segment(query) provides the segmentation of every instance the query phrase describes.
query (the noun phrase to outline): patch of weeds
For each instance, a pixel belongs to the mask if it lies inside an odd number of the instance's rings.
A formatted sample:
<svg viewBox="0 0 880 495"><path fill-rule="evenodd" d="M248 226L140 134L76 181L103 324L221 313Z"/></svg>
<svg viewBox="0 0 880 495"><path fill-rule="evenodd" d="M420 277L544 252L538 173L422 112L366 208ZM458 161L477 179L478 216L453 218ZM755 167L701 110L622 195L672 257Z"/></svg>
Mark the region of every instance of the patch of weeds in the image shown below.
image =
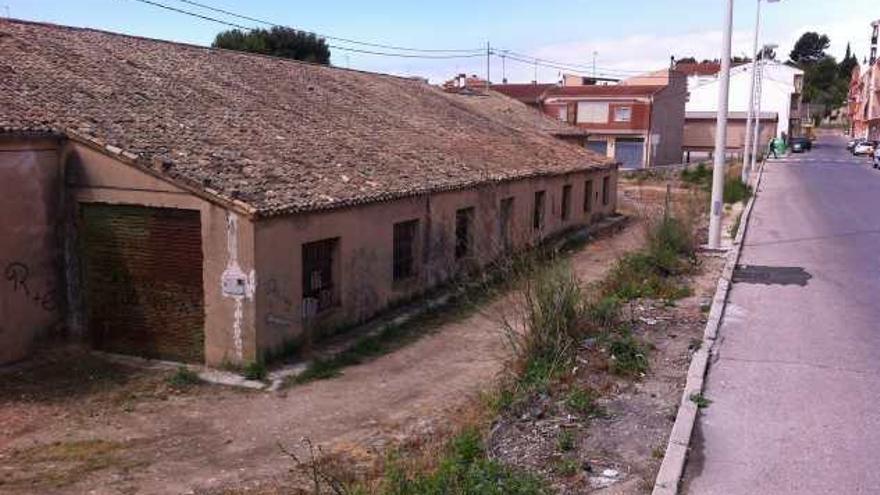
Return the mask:
<svg viewBox="0 0 880 495"><path fill-rule="evenodd" d="M629 333L620 335L613 335L608 344L608 351L611 357L611 364L610 368L612 373L623 376L640 376L647 372L648 366L647 350Z"/></svg>
<svg viewBox="0 0 880 495"><path fill-rule="evenodd" d="M302 384L317 380L328 379L336 377L341 375L343 366L337 359L321 359L319 358L312 361L306 369L301 373L295 376L290 380L292 384Z"/></svg>
<svg viewBox="0 0 880 495"><path fill-rule="evenodd" d="M25 492L44 492L38 487L52 487L59 488L77 483L93 472L109 468L129 468L135 464L123 458L124 443L94 439L87 440L57 442L50 444L38 445L21 450L13 451L8 457L8 461L22 466L21 470L10 470L10 474L0 482L0 486L11 489L16 486L21 486Z"/></svg>
<svg viewBox="0 0 880 495"><path fill-rule="evenodd" d="M711 184L712 172L704 163L699 163L696 167L682 170L680 174L680 178L684 183L704 188L708 188Z"/></svg>
<svg viewBox="0 0 880 495"><path fill-rule="evenodd" d="M574 433L570 430L566 429L560 429L557 435L557 448L562 452L568 452L573 450L575 446L575 437Z"/></svg>
<svg viewBox="0 0 880 495"><path fill-rule="evenodd" d="M513 406L517 399L516 392L507 386L501 386L493 391L482 395L483 401L491 412L495 414L508 410Z"/></svg>
<svg viewBox="0 0 880 495"><path fill-rule="evenodd" d="M695 240L691 229L677 218L666 215L649 228L647 245L644 249L624 255L616 263L602 285L603 293L625 301L647 297L657 299L676 300L690 295L690 289L676 279L690 272L695 262Z"/></svg>
<svg viewBox="0 0 880 495"><path fill-rule="evenodd" d="M265 365L262 361L254 361L249 363L242 369L242 374L245 379L261 381L267 377L268 371Z"/></svg>
<svg viewBox="0 0 880 495"><path fill-rule="evenodd" d="M196 372L186 367L181 365L177 369L168 379L168 384L176 388L188 388L188 387L200 384L202 381Z"/></svg>
<svg viewBox="0 0 880 495"><path fill-rule="evenodd" d="M621 305L620 299L612 295L600 298L599 300L589 305L586 309L586 315L590 322L598 329L606 329L614 327L619 320Z"/></svg>
<svg viewBox="0 0 880 495"><path fill-rule="evenodd" d="M699 409L703 409L708 407L712 402L711 400L707 398L701 393L693 393L689 398Z"/></svg>
<svg viewBox="0 0 880 495"><path fill-rule="evenodd" d="M691 352L695 352L699 350L702 346L703 342L702 339L696 338L691 338L689 342L688 349Z"/></svg>
<svg viewBox="0 0 880 495"><path fill-rule="evenodd" d="M652 449L652 453L651 454L652 458L659 460L663 459L665 455L665 449L662 447L656 447Z"/></svg>
<svg viewBox="0 0 880 495"><path fill-rule="evenodd" d="M723 199L724 203L729 204L740 202L744 202L750 198L752 194L751 186L742 183L739 177L728 177L724 182Z"/></svg>
<svg viewBox="0 0 880 495"><path fill-rule="evenodd" d="M576 475L581 464L575 459L564 457L556 460L553 464L553 470L558 474L565 477L570 477Z"/></svg>
<svg viewBox="0 0 880 495"><path fill-rule="evenodd" d="M742 212L739 212L733 224L729 228L728 232L731 238L735 238L739 230L741 222L742 216Z"/></svg>
<svg viewBox="0 0 880 495"><path fill-rule="evenodd" d="M709 313L711 310L711 303L702 303L700 307L701 312L705 313Z"/></svg>
<svg viewBox="0 0 880 495"><path fill-rule="evenodd" d="M451 494L494 495L544 495L553 493L544 480L527 472L502 464L487 457L480 432L470 427L450 440L435 469L410 469L398 460L392 459L387 463L385 477L378 493L392 495Z"/></svg>
<svg viewBox="0 0 880 495"><path fill-rule="evenodd" d="M597 412L599 408L595 402L596 398L594 392L590 389L577 388L571 391L568 395L565 401L566 406L572 411L585 416L592 415Z"/></svg>

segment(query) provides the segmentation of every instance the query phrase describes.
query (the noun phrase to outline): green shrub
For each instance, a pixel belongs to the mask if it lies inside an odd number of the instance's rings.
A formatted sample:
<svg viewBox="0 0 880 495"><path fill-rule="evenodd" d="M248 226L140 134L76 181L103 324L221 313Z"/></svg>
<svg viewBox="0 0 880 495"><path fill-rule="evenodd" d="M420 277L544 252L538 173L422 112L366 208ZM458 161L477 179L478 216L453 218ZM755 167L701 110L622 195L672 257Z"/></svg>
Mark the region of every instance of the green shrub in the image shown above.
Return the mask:
<svg viewBox="0 0 880 495"><path fill-rule="evenodd" d="M420 472L410 473L398 462L392 461L387 464L385 479L380 493L388 495L441 495L450 494L473 495L542 495L552 493L544 481L535 476L507 466L487 458L480 433L474 429L467 429L452 439L436 470L432 472Z"/></svg>
<svg viewBox="0 0 880 495"><path fill-rule="evenodd" d="M580 324L584 314L584 296L578 281L568 264L557 263L537 272L527 282L521 293L522 299L523 328L516 328L514 324L507 322L507 335L516 356L522 365L520 376L520 385L526 388L543 388L553 376L570 364L584 331Z"/></svg>
<svg viewBox="0 0 880 495"><path fill-rule="evenodd" d="M568 395L565 402L567 407L574 412L583 415L592 415L598 411L598 407L595 402L595 393L589 389L578 388L571 391Z"/></svg>
<svg viewBox="0 0 880 495"><path fill-rule="evenodd" d="M196 372L182 365L177 368L174 374L169 377L168 380L169 384L178 388L184 388L201 383L202 381Z"/></svg>
<svg viewBox="0 0 880 495"><path fill-rule="evenodd" d="M744 202L750 198L752 194L751 186L742 183L739 177L730 177L725 180L723 195L723 199L724 203L731 204L739 202Z"/></svg>
<svg viewBox="0 0 880 495"><path fill-rule="evenodd" d="M620 309L621 304L619 299L613 295L602 297L597 301L588 305L586 309L586 315L590 322L598 329L609 329L615 327L619 319Z"/></svg>
<svg viewBox="0 0 880 495"><path fill-rule="evenodd" d="M262 361L254 361L249 363L244 367L243 371L243 375L246 379L251 380L264 380L268 373L267 369L265 365Z"/></svg>
<svg viewBox="0 0 880 495"><path fill-rule="evenodd" d="M648 368L647 350L631 335L626 334L612 336L608 346L608 350L611 356L611 371L616 375L635 376L640 375L646 372Z"/></svg>
<svg viewBox="0 0 880 495"><path fill-rule="evenodd" d="M575 437L574 433L570 430L566 429L560 429L557 435L557 446L559 450L563 452L567 452L573 450L575 446Z"/></svg>
<svg viewBox="0 0 880 495"><path fill-rule="evenodd" d="M712 172L704 163L699 163L695 168L682 170L680 176L682 182L693 185L700 186L704 188L709 188L711 184Z"/></svg>
<svg viewBox="0 0 880 495"><path fill-rule="evenodd" d="M643 297L673 300L690 295L687 287L679 283L675 278L689 272L695 260L695 240L691 229L678 219L671 216L665 216L649 227L647 244L644 249L625 255L618 260L603 283L603 294L626 301Z"/></svg>

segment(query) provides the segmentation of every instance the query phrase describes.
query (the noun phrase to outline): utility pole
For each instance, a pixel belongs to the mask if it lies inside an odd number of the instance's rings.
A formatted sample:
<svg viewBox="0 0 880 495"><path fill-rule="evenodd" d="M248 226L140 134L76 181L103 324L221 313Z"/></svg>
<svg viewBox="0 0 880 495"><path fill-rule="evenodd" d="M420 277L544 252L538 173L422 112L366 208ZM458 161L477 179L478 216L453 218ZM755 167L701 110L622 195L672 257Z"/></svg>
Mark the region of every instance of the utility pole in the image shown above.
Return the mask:
<svg viewBox="0 0 880 495"><path fill-rule="evenodd" d="M491 50L489 41L487 41L486 46L486 87L487 91L489 90L491 85L490 80L491 75L490 72L490 60Z"/></svg>
<svg viewBox="0 0 880 495"><path fill-rule="evenodd" d="M709 249L720 249L723 192L725 177L725 158L727 135L728 102L730 79L731 46L734 0L727 0L722 41L721 66L721 75L719 89L718 109L716 123L716 127L710 212L708 243Z"/></svg>
<svg viewBox="0 0 880 495"><path fill-rule="evenodd" d="M759 152L758 143L760 139L760 123L762 104L763 76L765 61L763 57L757 69L758 71L757 77L758 81L757 90L757 108L755 117L754 136L752 142L752 159L749 166L754 169ZM765 54L770 45L765 45L761 50Z"/></svg>
<svg viewBox="0 0 880 495"><path fill-rule="evenodd" d="M743 151L743 160L741 176L741 180L744 184L748 184L751 159L750 153L752 148L751 144L752 126L752 121L754 114L755 97L757 77L757 61L758 57L757 53L760 28L761 0L757 0L757 10L754 33L752 54L753 58L751 66L751 82L746 125L745 141Z"/></svg>
<svg viewBox="0 0 880 495"><path fill-rule="evenodd" d="M538 60L539 59L535 58L534 63L534 81L536 85L538 81Z"/></svg>
<svg viewBox="0 0 880 495"><path fill-rule="evenodd" d="M757 7L753 45L753 57L751 71L752 75L751 80L751 89L748 110L745 140L743 151L743 159L741 179L744 184L748 183L749 175L754 169L755 157L750 151L754 148L751 144L752 130L752 123L754 116L755 101L756 91L761 92L756 87L756 83L758 75L758 46L761 23L761 4L762 0L757 0ZM760 53L763 64L763 56L767 51L763 48ZM781 0L766 0L767 3L775 3ZM757 116L755 125L759 125L760 114ZM755 133L757 137L761 133Z"/></svg>
<svg viewBox="0 0 880 495"><path fill-rule="evenodd" d="M507 83L506 72L506 58L507 50L502 50L501 52L502 68L502 83L505 84Z"/></svg>

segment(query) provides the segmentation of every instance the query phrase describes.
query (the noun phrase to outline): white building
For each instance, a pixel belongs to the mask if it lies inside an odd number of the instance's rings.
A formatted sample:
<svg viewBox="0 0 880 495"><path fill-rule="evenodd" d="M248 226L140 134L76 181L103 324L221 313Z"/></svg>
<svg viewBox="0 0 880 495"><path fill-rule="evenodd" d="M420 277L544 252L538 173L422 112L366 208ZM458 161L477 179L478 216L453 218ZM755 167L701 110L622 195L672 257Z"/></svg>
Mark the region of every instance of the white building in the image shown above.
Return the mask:
<svg viewBox="0 0 880 495"><path fill-rule="evenodd" d="M778 117L776 136L781 137L784 133L788 136L801 135L801 96L803 84L803 71L780 62L769 60L764 67L761 106L761 111L776 113ZM716 112L718 103L719 79L717 75L711 78L702 77L689 82L689 100L686 106L686 112ZM729 112L747 112L751 87L752 65L746 64L732 68L730 77Z"/></svg>

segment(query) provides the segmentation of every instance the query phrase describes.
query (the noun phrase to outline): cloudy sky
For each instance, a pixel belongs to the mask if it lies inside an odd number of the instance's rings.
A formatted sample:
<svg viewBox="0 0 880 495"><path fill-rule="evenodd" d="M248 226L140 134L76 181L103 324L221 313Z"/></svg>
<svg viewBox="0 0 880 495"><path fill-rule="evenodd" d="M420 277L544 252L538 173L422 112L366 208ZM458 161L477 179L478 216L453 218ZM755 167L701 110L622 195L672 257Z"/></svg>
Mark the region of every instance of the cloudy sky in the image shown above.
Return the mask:
<svg viewBox="0 0 880 495"><path fill-rule="evenodd" d="M191 0L206 5L257 18L346 39L426 50L474 50L470 52L425 52L392 50L331 40L334 65L381 72L428 77L435 83L459 72L486 74L486 56L478 52L489 42L496 54L491 57L492 80L498 81L504 72L510 82L527 82L534 78L534 65L521 60L538 58L591 71L595 52L597 72L615 77L665 67L671 55L718 59L725 0L545 0L541 1L501 0L370 1L354 0ZM209 44L223 25L133 0L0 0L0 14L10 17L89 27L198 44ZM809 30L828 34L832 41L830 52L840 58L849 41L860 59L868 53L870 21L880 18L880 0L786 0L773 4L764 4L762 43L777 43L780 57L786 57L798 35ZM734 55L750 52L757 0L735 0ZM261 26L254 22L207 10L184 0L148 0L172 7L248 26ZM386 56L346 51L345 47L374 51L461 58L425 58ZM559 77L559 68L538 66L538 80L553 81Z"/></svg>

